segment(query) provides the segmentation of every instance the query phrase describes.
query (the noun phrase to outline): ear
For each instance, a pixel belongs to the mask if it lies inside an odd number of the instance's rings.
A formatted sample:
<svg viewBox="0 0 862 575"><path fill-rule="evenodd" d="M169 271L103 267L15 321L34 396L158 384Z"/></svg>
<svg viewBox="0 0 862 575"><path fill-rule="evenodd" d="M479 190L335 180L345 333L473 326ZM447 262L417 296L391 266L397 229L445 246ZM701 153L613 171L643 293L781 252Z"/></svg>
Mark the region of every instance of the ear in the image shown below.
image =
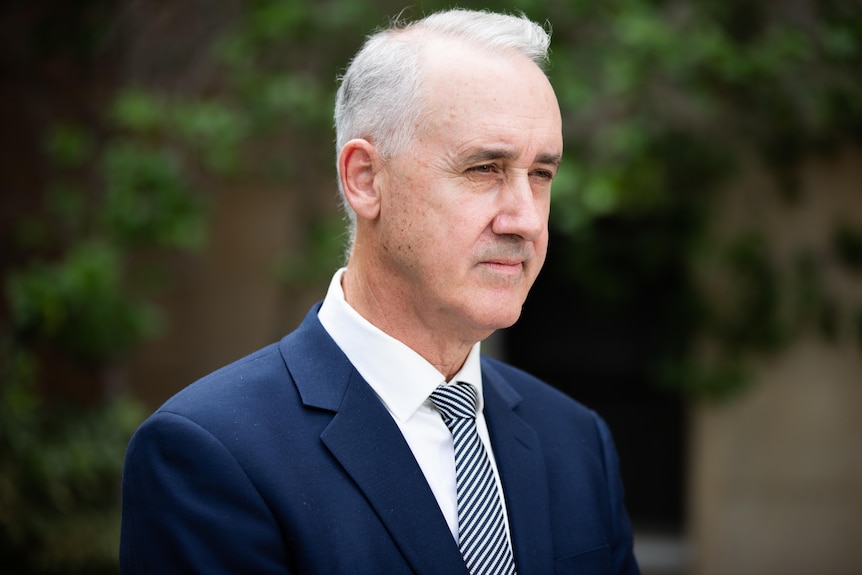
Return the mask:
<svg viewBox="0 0 862 575"><path fill-rule="evenodd" d="M374 220L379 214L380 210L380 197L375 184L375 177L381 160L374 145L363 139L355 139L345 143L338 157L340 179L345 198L360 219Z"/></svg>

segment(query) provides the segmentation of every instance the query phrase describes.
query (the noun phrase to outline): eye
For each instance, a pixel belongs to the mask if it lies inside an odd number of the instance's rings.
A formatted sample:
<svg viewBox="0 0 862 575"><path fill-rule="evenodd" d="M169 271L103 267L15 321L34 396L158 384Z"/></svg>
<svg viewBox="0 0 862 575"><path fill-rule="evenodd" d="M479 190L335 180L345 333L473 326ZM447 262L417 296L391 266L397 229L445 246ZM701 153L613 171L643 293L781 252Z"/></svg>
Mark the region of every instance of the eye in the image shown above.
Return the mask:
<svg viewBox="0 0 862 575"><path fill-rule="evenodd" d="M499 170L495 164L483 164L476 166L472 167L467 170L469 172L479 174L489 174L494 173Z"/></svg>
<svg viewBox="0 0 862 575"><path fill-rule="evenodd" d="M554 179L555 175L554 171L543 169L537 169L530 172L530 176L533 177L544 180L551 181Z"/></svg>

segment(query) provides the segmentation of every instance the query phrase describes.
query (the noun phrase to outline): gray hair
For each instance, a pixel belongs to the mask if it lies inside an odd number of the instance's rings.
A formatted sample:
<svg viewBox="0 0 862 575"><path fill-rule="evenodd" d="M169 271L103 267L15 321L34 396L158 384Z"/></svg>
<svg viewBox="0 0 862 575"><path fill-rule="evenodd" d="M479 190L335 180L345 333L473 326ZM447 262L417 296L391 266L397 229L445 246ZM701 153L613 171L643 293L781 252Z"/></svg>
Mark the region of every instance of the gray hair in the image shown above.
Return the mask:
<svg viewBox="0 0 862 575"><path fill-rule="evenodd" d="M411 23L405 23L396 19L389 27L371 35L350 63L340 81L335 104L336 155L350 139L363 138L374 144L383 158L388 158L407 149L414 138L417 121L424 113L421 86L420 56L429 36L462 40L492 53L513 53L525 55L543 70L547 69L550 40L550 27L545 28L531 21L523 13L518 16L481 11L454 9L435 13ZM346 199L339 180L342 204L350 220L350 243L355 238L356 216Z"/></svg>

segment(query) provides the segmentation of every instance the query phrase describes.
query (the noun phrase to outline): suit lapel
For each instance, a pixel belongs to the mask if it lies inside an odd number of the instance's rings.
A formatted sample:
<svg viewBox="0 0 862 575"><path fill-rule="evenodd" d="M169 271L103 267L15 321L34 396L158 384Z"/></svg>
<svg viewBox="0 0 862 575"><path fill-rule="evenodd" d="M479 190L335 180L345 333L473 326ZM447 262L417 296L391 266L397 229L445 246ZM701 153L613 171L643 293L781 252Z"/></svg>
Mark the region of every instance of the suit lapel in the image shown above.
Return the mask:
<svg viewBox="0 0 862 575"><path fill-rule="evenodd" d="M321 437L330 450L362 490L417 573L448 575L467 572L463 560L435 499L420 469L394 421L365 382L357 374L349 386L341 408Z"/></svg>
<svg viewBox="0 0 862 575"><path fill-rule="evenodd" d="M517 415L515 409L521 398L487 362L483 362L483 392L485 404L484 412L495 457L505 496L517 569L521 573L548 573L553 571L551 529L548 520L550 516L545 465L539 440L534 430Z"/></svg>
<svg viewBox="0 0 862 575"><path fill-rule="evenodd" d="M308 406L335 411L333 419L321 435L322 441L363 493L386 527L392 538L416 573L446 575L466 573L466 567L435 499L403 436L387 410L321 326L316 317L315 307L297 331L282 340L281 349L304 403Z"/></svg>

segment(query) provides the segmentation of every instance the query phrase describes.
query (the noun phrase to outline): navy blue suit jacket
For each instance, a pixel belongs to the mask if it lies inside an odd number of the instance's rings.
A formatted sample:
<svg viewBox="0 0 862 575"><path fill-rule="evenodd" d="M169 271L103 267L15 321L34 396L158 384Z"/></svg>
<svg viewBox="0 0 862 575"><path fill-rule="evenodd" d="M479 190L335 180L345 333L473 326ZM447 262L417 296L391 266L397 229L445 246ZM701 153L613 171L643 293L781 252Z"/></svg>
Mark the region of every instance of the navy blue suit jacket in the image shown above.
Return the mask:
<svg viewBox="0 0 862 575"><path fill-rule="evenodd" d="M315 307L297 330L280 341L203 378L169 400L139 428L129 445L123 481L123 512L120 555L124 575L186 573L395 575L405 573L448 575L467 574L464 562L434 497L398 427L377 397L319 323ZM486 419L505 494L516 562L520 575L563 573L583 575L637 573L615 450L607 427L596 414L533 377L497 361L483 357L482 366Z"/></svg>

